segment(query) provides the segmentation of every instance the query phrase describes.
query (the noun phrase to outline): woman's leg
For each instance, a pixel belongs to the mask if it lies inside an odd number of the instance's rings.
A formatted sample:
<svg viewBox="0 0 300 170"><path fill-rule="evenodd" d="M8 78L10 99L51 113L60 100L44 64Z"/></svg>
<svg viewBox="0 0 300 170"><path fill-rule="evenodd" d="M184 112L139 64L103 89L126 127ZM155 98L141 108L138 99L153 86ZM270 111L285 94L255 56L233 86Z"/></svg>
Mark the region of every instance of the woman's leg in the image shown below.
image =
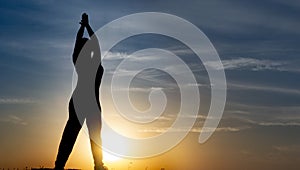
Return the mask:
<svg viewBox="0 0 300 170"><path fill-rule="evenodd" d="M97 170L104 170L104 165L102 161L103 158L101 145L100 145L92 140L90 140L91 148L94 161L94 169Z"/></svg>
<svg viewBox="0 0 300 170"><path fill-rule="evenodd" d="M64 169L64 167L67 161L75 143L77 137L82 126L77 117L74 107L72 99L71 98L69 105L69 118L65 127L60 144L57 156L55 163L55 169Z"/></svg>
<svg viewBox="0 0 300 170"><path fill-rule="evenodd" d="M94 169L97 170L104 170L105 168L104 169L102 150L101 145L102 147L101 134L101 115L97 112L93 112L94 114L89 113L86 120L90 138L91 148L93 156L94 162Z"/></svg>

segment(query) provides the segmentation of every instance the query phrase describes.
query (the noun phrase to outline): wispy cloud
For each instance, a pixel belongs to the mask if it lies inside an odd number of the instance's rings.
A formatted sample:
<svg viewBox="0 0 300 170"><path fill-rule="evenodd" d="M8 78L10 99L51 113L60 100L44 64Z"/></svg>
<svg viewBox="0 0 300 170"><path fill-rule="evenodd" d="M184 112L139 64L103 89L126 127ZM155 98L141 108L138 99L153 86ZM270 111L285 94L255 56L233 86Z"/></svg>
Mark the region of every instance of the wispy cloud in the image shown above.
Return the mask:
<svg viewBox="0 0 300 170"><path fill-rule="evenodd" d="M103 52L107 54L104 56L103 57L104 62L106 61L117 60L121 60L127 58L129 55L127 53L123 52Z"/></svg>
<svg viewBox="0 0 300 170"><path fill-rule="evenodd" d="M27 125L28 123L21 118L17 116L13 115L8 115L8 116L0 118L0 122L4 122L9 123L20 125Z"/></svg>
<svg viewBox="0 0 300 170"><path fill-rule="evenodd" d="M221 69L231 70L238 69L245 69L247 68L254 71L265 70L277 70L279 66L281 66L283 63L277 61L267 60L262 60L251 58L236 58L234 59L222 60L222 64L224 65L220 65L217 61L210 61L203 64L214 69L220 70Z"/></svg>
<svg viewBox="0 0 300 170"><path fill-rule="evenodd" d="M37 101L29 98L0 98L0 104L28 104L37 103Z"/></svg>
<svg viewBox="0 0 300 170"><path fill-rule="evenodd" d="M186 130L186 128L170 128L172 129L166 128L157 127L153 127L151 128L139 129L138 132L147 133L164 133L168 131L171 132L185 132ZM217 132L237 132L246 128L247 127L219 127L215 129L211 128L210 130L208 127L207 131L203 131L206 132L210 132L214 130ZM202 132L202 128L198 127L192 127L189 132L198 133Z"/></svg>
<svg viewBox="0 0 300 170"><path fill-rule="evenodd" d="M153 87L145 87L141 88L143 87L137 87L127 88L123 87L125 88L118 88L113 90L116 91L121 91L136 92L143 92L147 93L153 91L159 90L163 90L167 88Z"/></svg>
<svg viewBox="0 0 300 170"><path fill-rule="evenodd" d="M253 90L263 91L267 91L279 93L284 93L300 95L300 90L298 89L287 88L279 87L275 87L263 85L253 84L248 84L228 83L228 88L233 90L236 89Z"/></svg>
<svg viewBox="0 0 300 170"><path fill-rule="evenodd" d="M281 152L299 152L300 150L300 145L287 145L289 146L285 145L281 145L279 146L273 146L273 150L274 149Z"/></svg>
<svg viewBox="0 0 300 170"><path fill-rule="evenodd" d="M300 122L259 122L256 124L258 124L262 126L300 126Z"/></svg>
<svg viewBox="0 0 300 170"><path fill-rule="evenodd" d="M283 60L277 60L259 59L247 57L240 57L238 58L228 59L222 60L222 65L215 61L211 61L204 63L204 65L210 67L208 68L219 70L223 69L228 70L241 70L262 71L268 71L266 70L275 71L279 71L294 72L298 73L300 70L296 65L300 64L298 60L289 60L291 61Z"/></svg>
<svg viewBox="0 0 300 170"><path fill-rule="evenodd" d="M237 118L241 121L246 123L250 125L267 126L300 126L300 119L294 119L278 118L274 118L271 120L257 120L249 118Z"/></svg>

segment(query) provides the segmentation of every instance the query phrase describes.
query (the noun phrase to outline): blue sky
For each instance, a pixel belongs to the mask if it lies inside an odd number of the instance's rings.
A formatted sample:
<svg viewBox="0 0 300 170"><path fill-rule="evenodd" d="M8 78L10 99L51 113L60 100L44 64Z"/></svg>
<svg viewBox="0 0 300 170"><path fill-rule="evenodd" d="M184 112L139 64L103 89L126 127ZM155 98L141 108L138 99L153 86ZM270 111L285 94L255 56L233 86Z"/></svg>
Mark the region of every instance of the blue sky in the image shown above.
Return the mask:
<svg viewBox="0 0 300 170"><path fill-rule="evenodd" d="M300 138L296 136L300 126L300 60L299 56L300 24L300 3L292 0L257 0L251 1L241 0L221 1L223 0L201 1L181 1L177 0L153 1L71 1L57 2L52 0L46 1L29 0L25 1L13 1L2 1L0 9L1 30L0 51L1 55L0 70L0 136L6 138L0 145L1 150L9 151L10 146L19 144L11 141L21 136L30 137L43 134L34 129L38 127L50 133L58 140L67 115L66 104L70 96L73 70L71 59L75 36L79 25L80 16L84 11L89 14L92 27L96 30L111 21L125 15L140 12L163 12L176 15L187 20L195 25L205 33L217 50L224 66L228 85L226 108L217 133L213 137L212 142L205 145L214 147L218 140L231 141L236 147L225 143L229 150L220 150L220 155L226 155L225 152L234 153L238 151L242 154L255 157L263 161L245 158L241 162L255 162L258 169L267 168L271 161L279 162L278 168L291 166L287 169L293 169L297 164L296 160L292 163L285 159L298 160L300 153ZM154 47L172 50L182 58L192 69L200 86L201 98L204 104L200 109L199 115L206 115L210 93L209 82L205 69L195 55L184 45L172 39L155 35L143 35L129 38L115 47L112 52L112 58L104 60L103 66L108 70L115 68L122 58L139 49ZM163 88L175 82L167 74L154 70L146 70L137 77L132 87L148 89L157 86L158 80ZM137 100L146 101L144 92L133 92ZM203 117L199 116L193 130L198 133ZM146 131L164 131L166 127L162 126L157 126ZM7 157L6 161L0 163L6 166L12 166ZM52 113L50 108L59 108L60 113ZM176 89L168 92L173 97L177 95ZM50 141L50 146L57 146L58 141ZM58 123L60 128L48 129ZM54 157L55 151L44 158ZM218 69L213 62L207 64ZM166 115L172 117L171 108ZM253 140L253 145L249 146L249 140ZM137 104L138 107L145 108L146 106ZM23 147L30 147L30 144L24 144ZM227 166L236 169L241 168L229 166L230 162ZM12 147L11 152L18 152ZM270 161L268 155L275 159ZM173 104L179 101L174 99ZM45 120L49 122L42 125ZM28 143L33 142L28 138ZM192 155L197 157L198 153ZM198 147L194 142L193 146ZM210 169L214 169L212 164Z"/></svg>

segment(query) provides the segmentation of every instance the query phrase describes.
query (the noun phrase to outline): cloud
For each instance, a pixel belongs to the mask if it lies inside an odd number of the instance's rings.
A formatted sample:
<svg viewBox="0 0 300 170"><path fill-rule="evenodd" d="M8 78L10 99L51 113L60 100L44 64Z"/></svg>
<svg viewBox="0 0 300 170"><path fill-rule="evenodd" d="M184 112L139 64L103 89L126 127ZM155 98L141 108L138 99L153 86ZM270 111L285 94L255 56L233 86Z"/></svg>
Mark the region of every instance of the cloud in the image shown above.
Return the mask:
<svg viewBox="0 0 300 170"><path fill-rule="evenodd" d="M37 101L29 98L0 98L0 104L28 104L37 103Z"/></svg>
<svg viewBox="0 0 300 170"><path fill-rule="evenodd" d="M161 121L173 121L173 118L169 116L160 116L156 117L150 116L134 116L134 118L138 119L136 120L143 119L147 118L148 119L152 119L156 121L160 120Z"/></svg>
<svg viewBox="0 0 300 170"><path fill-rule="evenodd" d="M280 152L299 152L300 150L300 145L287 145L289 146L283 145L279 145L281 146L273 146L273 150L274 149Z"/></svg>
<svg viewBox="0 0 300 170"><path fill-rule="evenodd" d="M202 114L198 114L196 115L181 115L180 117L184 118L193 119L201 120L202 122L202 120L211 119L220 119L217 117L207 116Z"/></svg>
<svg viewBox="0 0 300 170"><path fill-rule="evenodd" d="M138 132L147 133L164 133L168 131L171 132L185 132L186 130L186 128L173 128L171 129L163 127L155 127L151 128L139 129ZM215 129L216 132L237 132L244 129L249 128L247 127L219 127ZM189 132L198 133L202 132L202 128L198 127L192 127ZM213 128L209 129L209 127L207 131L204 131L205 133L213 131L214 129Z"/></svg>
<svg viewBox="0 0 300 170"><path fill-rule="evenodd" d="M237 89L250 90L267 91L279 93L284 93L300 95L300 90L296 89L288 88L276 87L268 86L253 84L247 84L227 83L227 87L230 89L235 90Z"/></svg>
<svg viewBox="0 0 300 170"><path fill-rule="evenodd" d="M28 124L28 123L21 118L17 116L13 115L8 115L7 117L1 118L0 117L0 122L4 122L20 125L24 125L24 126Z"/></svg>
<svg viewBox="0 0 300 170"><path fill-rule="evenodd" d="M124 52L105 52L103 53L107 53L106 54L103 59L105 61L117 60L121 60L126 58L130 56L126 53Z"/></svg>
<svg viewBox="0 0 300 170"><path fill-rule="evenodd" d="M282 117L284 118L273 118L273 120L267 120L269 121L261 120L256 120L249 118L242 118L240 117L236 119L238 119L243 122L245 122L251 125L266 126L300 126L300 119L295 118L291 118L289 119Z"/></svg>
<svg viewBox="0 0 300 170"><path fill-rule="evenodd" d="M152 50L148 51L146 51L141 54L139 52L139 55L135 54L129 54L125 52L107 52L105 56L105 60L117 60L124 59L128 58L131 62L145 61L154 60L152 61L157 61L159 59L163 59L163 56L162 56L154 51L150 51Z"/></svg>
<svg viewBox="0 0 300 170"><path fill-rule="evenodd" d="M259 122L256 124L263 126L300 126L300 122Z"/></svg>
<svg viewBox="0 0 300 170"><path fill-rule="evenodd" d="M223 69L228 70L241 69L245 69L247 68L254 71L267 70L278 70L278 67L285 64L277 61L266 60L262 60L251 58L238 58L234 59L222 60L222 64L224 65L220 65L217 61L210 61L203 64L214 69L220 70Z"/></svg>
<svg viewBox="0 0 300 170"><path fill-rule="evenodd" d="M212 69L221 70L221 69L230 70L242 70L261 71L279 71L294 72L298 73L300 70L296 65L300 65L298 60L293 60L287 61L289 60L280 61L276 60L258 59L246 57L238 57L240 58L228 59L222 60L222 65L217 62L218 61L213 61L205 62L204 65Z"/></svg>

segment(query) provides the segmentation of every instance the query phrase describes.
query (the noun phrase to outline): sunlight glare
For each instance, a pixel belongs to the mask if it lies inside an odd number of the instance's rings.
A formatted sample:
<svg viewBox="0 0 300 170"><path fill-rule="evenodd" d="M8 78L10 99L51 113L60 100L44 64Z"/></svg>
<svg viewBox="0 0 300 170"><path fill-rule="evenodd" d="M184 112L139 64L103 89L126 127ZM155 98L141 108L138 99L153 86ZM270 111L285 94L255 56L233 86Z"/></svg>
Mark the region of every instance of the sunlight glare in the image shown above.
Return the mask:
<svg viewBox="0 0 300 170"><path fill-rule="evenodd" d="M120 157L116 156L105 151L103 151L103 160L109 162L113 162L117 161L121 159Z"/></svg>

